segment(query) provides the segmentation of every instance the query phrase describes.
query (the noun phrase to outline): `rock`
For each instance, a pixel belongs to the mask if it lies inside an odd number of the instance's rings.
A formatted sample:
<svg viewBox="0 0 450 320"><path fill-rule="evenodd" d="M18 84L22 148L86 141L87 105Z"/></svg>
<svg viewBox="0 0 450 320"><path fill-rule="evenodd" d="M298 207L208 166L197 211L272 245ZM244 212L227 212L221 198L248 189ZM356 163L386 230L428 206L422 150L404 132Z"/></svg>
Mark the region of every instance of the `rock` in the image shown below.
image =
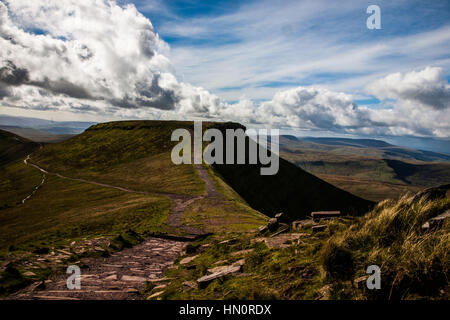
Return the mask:
<svg viewBox="0 0 450 320"><path fill-rule="evenodd" d="M232 244L237 242L237 239L235 238L231 238L233 239L222 240L224 241L219 242L219 244Z"/></svg>
<svg viewBox="0 0 450 320"><path fill-rule="evenodd" d="M304 220L297 220L293 222L292 222L291 226L293 230L299 230L303 228L313 224L315 222L311 219L306 219Z"/></svg>
<svg viewBox="0 0 450 320"><path fill-rule="evenodd" d="M157 290L166 288L167 286L167 284L163 284L159 285L153 288L153 290Z"/></svg>
<svg viewBox="0 0 450 320"><path fill-rule="evenodd" d="M213 264L213 265L217 265L226 263L228 261L226 260L219 260L214 263Z"/></svg>
<svg viewBox="0 0 450 320"><path fill-rule="evenodd" d="M422 229L426 229L435 228L441 226L444 222L445 220L450 218L450 210L446 210L445 212L433 218L429 219L426 223L422 225Z"/></svg>
<svg viewBox="0 0 450 320"><path fill-rule="evenodd" d="M198 286L197 283L196 283L192 281L185 281L184 283L183 281L183 286L185 290L195 289L199 287Z"/></svg>
<svg viewBox="0 0 450 320"><path fill-rule="evenodd" d="M316 225L312 227L312 231L313 233L320 232L325 230L327 226L325 225Z"/></svg>
<svg viewBox="0 0 450 320"><path fill-rule="evenodd" d="M276 214L275 217L279 222L288 222L289 220L287 214L286 214L283 212Z"/></svg>
<svg viewBox="0 0 450 320"><path fill-rule="evenodd" d="M311 212L311 216L314 221L319 221L322 219L331 219L336 218L341 216L341 215L340 211L318 211L316 212Z"/></svg>
<svg viewBox="0 0 450 320"><path fill-rule="evenodd" d="M266 225L262 226L261 225L258 229L258 232L262 234L268 231L268 226Z"/></svg>
<svg viewBox="0 0 450 320"><path fill-rule="evenodd" d="M181 260L180 263L180 264L185 265L183 264L187 264L191 262L199 256L200 255L194 255L196 256L187 257Z"/></svg>
<svg viewBox="0 0 450 320"><path fill-rule="evenodd" d="M279 235L280 234L287 232L290 229L289 226L283 223L280 223L280 226L284 227L280 230L272 234L270 237L274 237Z"/></svg>
<svg viewBox="0 0 450 320"><path fill-rule="evenodd" d="M326 285L320 289L318 293L319 293L319 299L322 300L329 300L331 295L332 286L330 285Z"/></svg>
<svg viewBox="0 0 450 320"><path fill-rule="evenodd" d="M235 252L233 252L229 255L234 256L243 255L253 252L254 250L252 247L251 249L242 250Z"/></svg>
<svg viewBox="0 0 450 320"><path fill-rule="evenodd" d="M163 294L164 292L165 291L160 291L158 292L157 292L151 295L147 298L147 300L155 298Z"/></svg>
<svg viewBox="0 0 450 320"><path fill-rule="evenodd" d="M30 277L37 275L33 272L29 271L28 271L22 274L25 276Z"/></svg>
<svg viewBox="0 0 450 320"><path fill-rule="evenodd" d="M212 268L207 270L208 273L212 274L221 272L226 270L231 266L226 265L224 266L220 266Z"/></svg>
<svg viewBox="0 0 450 320"><path fill-rule="evenodd" d="M149 282L161 282L173 280L175 278L164 277L163 278L151 279L147 281Z"/></svg>
<svg viewBox="0 0 450 320"><path fill-rule="evenodd" d="M143 277L135 276L123 275L121 279L123 281L141 282L143 282L147 281L147 279Z"/></svg>
<svg viewBox="0 0 450 320"><path fill-rule="evenodd" d="M278 229L279 223L277 219L276 218L273 218L269 219L267 226L268 230L272 232L276 231Z"/></svg>
<svg viewBox="0 0 450 320"><path fill-rule="evenodd" d="M355 283L356 288L360 289L364 289L368 286L367 285L366 283L369 276L368 275L364 275L354 280L354 285Z"/></svg>
<svg viewBox="0 0 450 320"><path fill-rule="evenodd" d="M216 279L223 277L227 275L235 273L240 271L241 267L242 266L227 266L229 267L220 272L214 273L213 274L204 276L196 280L200 288L201 287L205 287L211 282Z"/></svg>
<svg viewBox="0 0 450 320"><path fill-rule="evenodd" d="M116 280L118 279L117 274L112 274L112 275L105 277L104 280L108 280L108 281L112 280Z"/></svg>
<svg viewBox="0 0 450 320"><path fill-rule="evenodd" d="M303 237L307 237L310 235L306 233L289 233L287 234L281 234L275 237L266 238L265 241L266 245L270 248L285 248L290 246L296 242L299 239Z"/></svg>
<svg viewBox="0 0 450 320"><path fill-rule="evenodd" d="M241 259L237 261L232 264L234 266L243 266L245 263L245 259Z"/></svg>

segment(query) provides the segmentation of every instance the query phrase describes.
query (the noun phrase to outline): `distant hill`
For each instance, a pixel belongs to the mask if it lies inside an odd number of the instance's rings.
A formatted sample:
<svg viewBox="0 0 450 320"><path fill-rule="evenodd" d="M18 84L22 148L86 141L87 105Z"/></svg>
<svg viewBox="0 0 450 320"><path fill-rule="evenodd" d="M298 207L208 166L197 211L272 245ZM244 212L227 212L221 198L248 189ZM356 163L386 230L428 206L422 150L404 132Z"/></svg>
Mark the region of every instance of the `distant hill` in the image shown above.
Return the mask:
<svg viewBox="0 0 450 320"><path fill-rule="evenodd" d="M94 122L65 121L54 121L36 118L26 117L20 117L5 115L0 115L0 126L16 127L25 128L37 129L44 132L52 134L78 134L82 132L87 128L96 123Z"/></svg>
<svg viewBox="0 0 450 320"><path fill-rule="evenodd" d="M6 131L0 129L0 166L13 161L17 159L23 158L34 150L39 147L39 144L31 141L27 139Z"/></svg>
<svg viewBox="0 0 450 320"><path fill-rule="evenodd" d="M450 162L450 155L430 151L420 150L392 145L384 141L371 139L328 138L302 137L296 138L292 136L281 136L280 140L280 144L289 149L294 150L298 148L321 151L326 151L338 155L350 155L369 156L373 158L387 159L439 162Z"/></svg>
<svg viewBox="0 0 450 320"><path fill-rule="evenodd" d="M338 138L331 138L327 137L321 138L309 137L305 137L300 139L300 140L313 142L323 144L329 145L348 146L364 148L365 147L372 147L379 148L393 146L390 144L380 140L370 139L360 139Z"/></svg>
<svg viewBox="0 0 450 320"><path fill-rule="evenodd" d="M182 127L193 130L193 122L163 121L123 121L100 124L93 126L80 135L61 143L47 146L33 157L39 164L53 171L79 175L112 183L119 183L135 187L140 186L161 191L176 192L186 187L170 184L170 178L177 169L171 163L170 152L175 143L170 141L171 134L174 129ZM284 159L280 159L280 170L275 176L260 176L260 165L213 165L214 170L251 206L269 216L283 210L293 218L304 217L314 210L337 209L349 214L365 213L372 203L333 186L295 166ZM159 168L143 173L139 171L142 160L160 154L165 154L164 158L165 164L161 164ZM203 123L203 129L214 127L220 129L244 127L235 123ZM153 176L161 177L157 182ZM156 182L150 186L148 181Z"/></svg>
<svg viewBox="0 0 450 320"><path fill-rule="evenodd" d="M450 155L395 146L380 140L336 138L300 138L281 136L280 141L280 153L285 159L335 185L365 198L377 201L387 198L395 198L408 191L415 192L421 188L447 183L450 179Z"/></svg>
<svg viewBox="0 0 450 320"><path fill-rule="evenodd" d="M41 130L29 128L25 128L13 126L0 126L0 129L13 133L35 142L50 143L60 142L68 139L74 136L70 134L52 134Z"/></svg>

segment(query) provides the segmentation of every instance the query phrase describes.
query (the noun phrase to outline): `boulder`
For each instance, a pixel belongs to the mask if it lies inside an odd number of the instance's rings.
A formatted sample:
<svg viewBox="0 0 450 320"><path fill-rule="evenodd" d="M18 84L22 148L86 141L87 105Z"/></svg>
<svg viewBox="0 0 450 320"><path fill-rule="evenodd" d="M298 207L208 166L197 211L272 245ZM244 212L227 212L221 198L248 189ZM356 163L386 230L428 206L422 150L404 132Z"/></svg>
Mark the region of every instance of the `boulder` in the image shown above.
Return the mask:
<svg viewBox="0 0 450 320"><path fill-rule="evenodd" d="M265 226L260 226L258 230L260 234L262 234L268 231L268 229L267 225L263 225Z"/></svg>
<svg viewBox="0 0 450 320"><path fill-rule="evenodd" d="M279 213L278 212L275 216L276 219L280 222L288 222L289 220L287 214L286 214L283 212Z"/></svg>
<svg viewBox="0 0 450 320"><path fill-rule="evenodd" d="M273 232L277 230L279 225L278 219L274 218L270 218L268 222L267 227L270 232Z"/></svg>
<svg viewBox="0 0 450 320"><path fill-rule="evenodd" d="M422 229L429 229L436 228L440 226L444 223L445 220L450 218L450 210L446 210L445 212L433 218L429 219L426 223L422 225Z"/></svg>

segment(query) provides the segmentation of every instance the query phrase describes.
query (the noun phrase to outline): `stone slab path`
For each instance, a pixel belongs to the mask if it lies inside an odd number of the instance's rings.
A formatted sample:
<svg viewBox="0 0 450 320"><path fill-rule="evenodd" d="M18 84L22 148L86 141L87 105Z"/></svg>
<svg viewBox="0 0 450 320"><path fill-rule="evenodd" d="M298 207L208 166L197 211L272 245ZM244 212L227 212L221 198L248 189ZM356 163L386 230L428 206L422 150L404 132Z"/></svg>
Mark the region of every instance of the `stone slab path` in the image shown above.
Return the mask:
<svg viewBox="0 0 450 320"><path fill-rule="evenodd" d="M80 277L81 289L68 290L67 280L70 275L63 274L46 281L44 289L37 287L37 283L10 297L10 299L45 300L126 300L143 299L140 293L144 290L147 282L155 283L163 287L166 279L162 278L165 269L171 265L184 249L186 242L175 241L157 238L150 238L143 242L133 247L116 253L106 258L88 258L81 260L87 268L82 268Z"/></svg>

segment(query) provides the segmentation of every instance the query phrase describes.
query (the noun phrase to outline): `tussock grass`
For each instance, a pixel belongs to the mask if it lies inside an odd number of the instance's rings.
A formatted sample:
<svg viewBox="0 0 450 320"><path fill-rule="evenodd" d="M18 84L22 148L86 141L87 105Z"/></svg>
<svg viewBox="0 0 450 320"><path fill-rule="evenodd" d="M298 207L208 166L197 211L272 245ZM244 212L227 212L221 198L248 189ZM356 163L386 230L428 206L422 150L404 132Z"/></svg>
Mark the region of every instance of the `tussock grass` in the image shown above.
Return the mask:
<svg viewBox="0 0 450 320"><path fill-rule="evenodd" d="M437 296L449 286L450 257L449 253L450 243L450 225L449 220L438 228L427 231L420 227L429 219L450 208L450 199L429 200L425 196L415 202L413 197L406 195L397 201L387 200L380 203L369 213L343 232L336 232L327 245L350 250L356 263L360 266L357 270L363 270L372 263L381 267L383 288L376 293L377 297L388 298L409 298L416 295L423 296ZM325 257L332 254L333 250L324 253Z"/></svg>

